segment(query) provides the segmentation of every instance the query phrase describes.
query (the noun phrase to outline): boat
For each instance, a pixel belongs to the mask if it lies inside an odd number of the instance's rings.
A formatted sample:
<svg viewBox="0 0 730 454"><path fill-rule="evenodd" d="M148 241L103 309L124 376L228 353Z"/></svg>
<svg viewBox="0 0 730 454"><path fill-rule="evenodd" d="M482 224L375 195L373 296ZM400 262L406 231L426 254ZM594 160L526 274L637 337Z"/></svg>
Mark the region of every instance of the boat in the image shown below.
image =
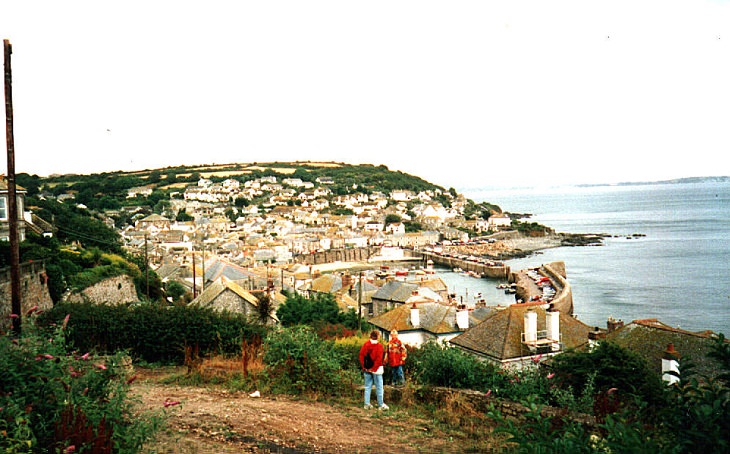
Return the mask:
<svg viewBox="0 0 730 454"><path fill-rule="evenodd" d="M395 272L395 276L406 276L409 274L408 270L396 270Z"/></svg>

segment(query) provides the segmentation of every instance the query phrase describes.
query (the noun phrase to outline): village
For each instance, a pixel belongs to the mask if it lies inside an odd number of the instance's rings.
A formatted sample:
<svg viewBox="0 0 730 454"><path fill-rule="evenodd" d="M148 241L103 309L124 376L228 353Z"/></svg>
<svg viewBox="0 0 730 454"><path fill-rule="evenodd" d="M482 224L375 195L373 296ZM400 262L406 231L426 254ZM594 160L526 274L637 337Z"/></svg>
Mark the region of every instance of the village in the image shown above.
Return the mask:
<svg viewBox="0 0 730 454"><path fill-rule="evenodd" d="M118 230L128 251L143 255L168 292L168 302L224 310L254 316L262 296L273 302L267 323L278 324L276 310L292 292L307 296L317 293L332 294L342 312L354 311L360 320L378 328L386 340L392 328L398 330L405 343L417 347L430 340L438 340L500 365L520 368L570 349L585 347L602 339L628 337L621 342L630 346L638 333L649 329L654 335L643 336L638 350L659 367L668 343L694 351L707 343L713 332L693 333L668 326L655 319L633 321L626 330L619 330L625 322L607 317L606 326L588 326L573 315L573 297L564 262L550 263L532 270L512 270L502 259L561 245L561 237L547 228L538 235L525 235L515 231L510 215L496 211L486 218L463 215L470 201L453 191L429 190L416 193L408 190L333 195L331 178L319 178L310 183L297 178L267 176L249 180L200 178L197 184L184 185L171 193L168 208L160 214L147 214L138 206L127 207L130 223ZM502 277L506 292L514 293L515 304L505 305L483 300L469 306L458 300L434 270L438 266L459 269L475 278ZM64 296L64 301L130 305L140 298L130 278L119 276ZM20 234L23 239L26 229L47 235L52 226L25 210ZM156 185L129 188L127 198L146 197ZM59 203L74 203L72 193L58 196ZM108 225L114 226L115 211L104 212ZM406 232L406 223L416 223L421 229ZM333 206L348 214L331 214ZM31 273L45 274L35 264ZM263 199L263 203L239 203Z"/></svg>
<svg viewBox="0 0 730 454"><path fill-rule="evenodd" d="M269 176L243 182L231 178L217 183L205 178L171 196L170 212L187 213L193 219L183 222L155 214L139 218L134 225L120 231L128 247L144 254L165 284L173 281L184 284L192 298L189 304L251 314L255 314L258 294L266 293L274 303L270 324L277 323L275 308L287 299L283 291L310 295L317 292L333 294L342 311L355 310L361 319L379 328L386 340L392 328L399 331L404 342L416 347L430 340L439 340L501 365L519 368L570 349L585 347L609 336L629 345L638 331L653 330L655 346L641 349L658 369L668 343L694 350L710 336L680 331L653 319L633 322L631 327L619 333L625 322L608 317L605 327L589 326L573 316L572 292L563 263L546 264L536 270L512 270L497 260L515 251L532 251L561 245L559 239L548 230L541 236L521 236L513 230L512 219L505 213L494 213L486 219L466 219L463 212L469 200L453 192L399 190L334 196L329 187L335 183L331 178L319 178L314 182ZM471 263L497 264L515 295L515 304L503 306L484 301L470 308L454 300L444 281L434 275L432 258L444 265L456 259L464 268ZM268 196L267 204L243 206L236 199L254 199ZM321 212L332 206L352 212L344 216ZM424 230L406 233L405 224L410 221L417 222ZM143 187L130 190L129 198L152 189ZM436 200L445 197L450 201L448 208Z"/></svg>

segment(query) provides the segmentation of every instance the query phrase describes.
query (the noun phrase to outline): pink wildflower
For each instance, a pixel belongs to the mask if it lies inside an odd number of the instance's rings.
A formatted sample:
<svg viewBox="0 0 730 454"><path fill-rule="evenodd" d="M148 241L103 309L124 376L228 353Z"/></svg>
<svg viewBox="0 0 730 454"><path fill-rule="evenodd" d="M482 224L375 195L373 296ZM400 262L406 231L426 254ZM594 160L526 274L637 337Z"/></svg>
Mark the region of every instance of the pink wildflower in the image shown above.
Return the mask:
<svg viewBox="0 0 730 454"><path fill-rule="evenodd" d="M37 305L35 305L27 311L26 315L30 316L32 314L37 310L39 309L39 306Z"/></svg>
<svg viewBox="0 0 730 454"><path fill-rule="evenodd" d="M96 367L101 370L107 370L107 367L102 363L98 364L95 364L95 368Z"/></svg>
<svg viewBox="0 0 730 454"><path fill-rule="evenodd" d="M552 379L555 375L555 373L550 373L547 375L547 379Z"/></svg>
<svg viewBox="0 0 730 454"><path fill-rule="evenodd" d="M607 395L608 393L609 395L615 393L617 390L617 388L613 387L615 388L611 388L607 391Z"/></svg>
<svg viewBox="0 0 730 454"><path fill-rule="evenodd" d="M18 316L20 315L13 313L9 315L9 318L14 319L16 319L20 317Z"/></svg>
<svg viewBox="0 0 730 454"><path fill-rule="evenodd" d="M64 451L65 454L75 453L75 445L69 445Z"/></svg>
<svg viewBox="0 0 730 454"><path fill-rule="evenodd" d="M71 314L67 314L63 321L62 328L63 329L65 330L66 326L67 327L69 319Z"/></svg>
<svg viewBox="0 0 730 454"><path fill-rule="evenodd" d="M54 356L49 354L44 354L43 356L45 359L49 359L50 360L54 359Z"/></svg>
<svg viewBox="0 0 730 454"><path fill-rule="evenodd" d="M82 360L87 360L89 357L90 356L90 352L88 352L86 353L79 358Z"/></svg>
<svg viewBox="0 0 730 454"><path fill-rule="evenodd" d="M489 397L491 395L492 391L490 388L486 393L486 397Z"/></svg>
<svg viewBox="0 0 730 454"><path fill-rule="evenodd" d="M540 360L542 356L542 354L540 354L536 356L532 356L531 359L534 363L539 363Z"/></svg>

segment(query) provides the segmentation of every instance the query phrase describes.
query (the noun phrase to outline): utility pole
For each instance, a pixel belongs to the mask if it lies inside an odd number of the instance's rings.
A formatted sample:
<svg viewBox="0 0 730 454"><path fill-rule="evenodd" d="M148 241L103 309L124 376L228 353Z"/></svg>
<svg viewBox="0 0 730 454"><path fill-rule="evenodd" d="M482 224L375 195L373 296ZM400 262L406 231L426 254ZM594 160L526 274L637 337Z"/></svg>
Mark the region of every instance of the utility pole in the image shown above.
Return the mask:
<svg viewBox="0 0 730 454"><path fill-rule="evenodd" d="M193 283L193 298L194 300L197 296L196 285L196 280L195 259L195 252L194 247L191 252L192 252L192 263Z"/></svg>
<svg viewBox="0 0 730 454"><path fill-rule="evenodd" d="M363 282L363 274L360 270L359 277L358 302L358 312L357 316L358 324L358 331L361 331L362 327L361 325L362 309L362 304Z"/></svg>
<svg viewBox="0 0 730 454"><path fill-rule="evenodd" d="M14 317L12 319L12 329L18 337L21 333L21 307L20 284L18 218L15 173L15 163L12 96L12 80L11 59L12 47L8 39L3 40L4 48L4 79L6 122L7 166L8 206L8 211L11 272L11 313Z"/></svg>
<svg viewBox="0 0 730 454"><path fill-rule="evenodd" d="M201 262L202 270L202 291L205 291L206 278L205 275L205 247L204 240L203 238L202 249L202 264Z"/></svg>
<svg viewBox="0 0 730 454"><path fill-rule="evenodd" d="M144 240L144 246L145 250L144 255L145 269L146 291L147 300L149 301L149 272L148 249L148 235L149 234L145 233Z"/></svg>

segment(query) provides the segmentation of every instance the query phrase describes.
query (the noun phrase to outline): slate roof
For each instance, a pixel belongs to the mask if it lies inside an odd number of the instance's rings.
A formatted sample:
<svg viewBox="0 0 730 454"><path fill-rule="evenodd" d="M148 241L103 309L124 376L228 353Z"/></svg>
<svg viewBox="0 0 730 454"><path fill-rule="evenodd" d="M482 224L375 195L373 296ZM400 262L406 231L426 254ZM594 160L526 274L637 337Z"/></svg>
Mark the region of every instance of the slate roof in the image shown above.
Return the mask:
<svg viewBox="0 0 730 454"><path fill-rule="evenodd" d="M373 299L405 303L418 288L417 284L408 283L399 281L390 281L385 284L376 292L372 296Z"/></svg>
<svg viewBox="0 0 730 454"><path fill-rule="evenodd" d="M401 332L421 330L437 335L442 334L461 332L456 323L456 315L457 309L454 305L449 305L433 302L425 302L416 305L420 312L419 316L420 320L420 325L416 327L411 324L410 315L411 305L401 305L391 310L376 317L369 319L368 322L384 330L388 331L395 329ZM474 326L480 323L484 317L488 316L488 311L470 311L470 326Z"/></svg>
<svg viewBox="0 0 730 454"><path fill-rule="evenodd" d="M720 372L717 363L706 356L714 342L712 338L713 332L691 332L669 326L655 319L636 320L606 335L607 340L636 353L647 361L652 369L661 374L661 364L662 354L670 343L674 344L674 348L680 355L680 367L683 359L691 361L697 374L713 377Z"/></svg>
<svg viewBox="0 0 730 454"><path fill-rule="evenodd" d="M156 274L162 279L169 278L181 277L186 274L188 274L184 268L179 265L175 264L164 264L155 270Z"/></svg>
<svg viewBox="0 0 730 454"><path fill-rule="evenodd" d="M221 277L225 277L229 280L240 280L244 279L255 278L256 274L242 267L223 260L216 259L213 263L206 263L205 278L207 282L212 282L217 280Z"/></svg>
<svg viewBox="0 0 730 454"><path fill-rule="evenodd" d="M203 307L211 307L215 305L215 299L225 291L231 291L237 295L243 300L254 306L258 306L258 299L250 293L234 282L222 277L206 287L206 288L199 296L189 303L191 305L195 305Z"/></svg>
<svg viewBox="0 0 730 454"><path fill-rule="evenodd" d="M513 304L504 309L497 311L477 326L450 340L451 344L458 346L468 351L500 361L530 356L530 351L522 342L522 334L524 330L524 316L529 309L537 312L537 331L546 330L546 311L538 305L532 304ZM580 347L588 342L588 333L593 329L580 321L564 313L560 313L560 328L563 351Z"/></svg>
<svg viewBox="0 0 730 454"><path fill-rule="evenodd" d="M419 280L412 280L409 282L417 284L420 287L424 288L428 288L434 292L441 293L448 292L448 287L445 283L441 278L436 277L434 278L426 278Z"/></svg>
<svg viewBox="0 0 730 454"><path fill-rule="evenodd" d="M311 290L316 292L323 293L333 293L338 291L342 289L342 277L332 274L325 274L313 280L311 284Z"/></svg>

